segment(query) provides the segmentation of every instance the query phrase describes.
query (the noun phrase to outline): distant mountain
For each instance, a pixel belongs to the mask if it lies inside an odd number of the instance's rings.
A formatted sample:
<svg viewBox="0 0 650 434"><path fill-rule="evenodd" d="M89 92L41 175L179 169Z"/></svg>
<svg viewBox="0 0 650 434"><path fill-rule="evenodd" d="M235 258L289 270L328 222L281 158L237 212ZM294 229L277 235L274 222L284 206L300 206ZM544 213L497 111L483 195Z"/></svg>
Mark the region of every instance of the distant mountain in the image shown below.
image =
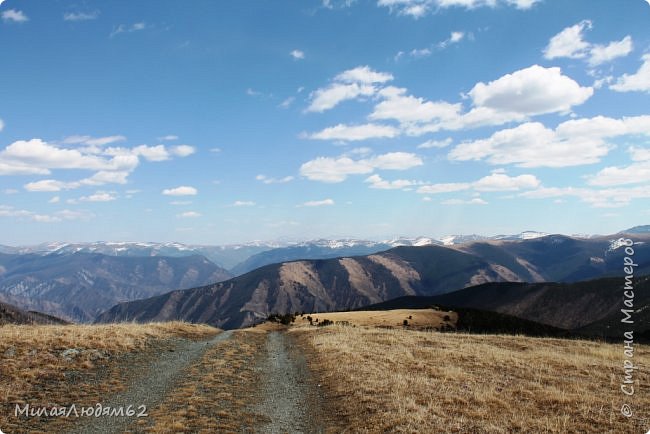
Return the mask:
<svg viewBox="0 0 650 434"><path fill-rule="evenodd" d="M642 276L635 279L633 286L635 295L634 304L633 325L621 323L625 281L620 277L599 279L573 283L518 283L512 282L498 283L492 282L441 295L425 297L411 296L402 297L373 305L363 309L376 310L416 308L424 308L432 306L444 306L455 311L465 308L496 312L571 331L575 334L594 337L614 338L621 341L624 331L634 330L635 335L646 339L650 338L650 276Z"/></svg>
<svg viewBox="0 0 650 434"><path fill-rule="evenodd" d="M271 264L290 261L324 259L348 256L360 256L373 254L399 246L423 246L441 244L430 238L420 237L418 238L398 238L386 241L377 242L351 239L335 240L318 240L308 241L289 246L281 247L269 250L253 255L230 270L235 275L240 275L258 268Z"/></svg>
<svg viewBox="0 0 650 434"><path fill-rule="evenodd" d="M11 324L68 324L68 322L52 316L32 311L25 311L15 306L0 302L0 325Z"/></svg>
<svg viewBox="0 0 650 434"><path fill-rule="evenodd" d="M176 291L149 299L125 303L116 306L98 317L99 322L126 321L162 321L176 319L213 324L225 328L235 328L258 322L272 312L283 313L299 311L313 312L351 309L404 295L431 294L441 293L483 282L505 280L508 276L502 274L501 270L475 256L438 246L398 247L386 252L361 257L297 261L269 265L219 284L183 291Z"/></svg>
<svg viewBox="0 0 650 434"><path fill-rule="evenodd" d="M79 252L70 254L58 253L45 255L31 254L0 254L0 301L8 302L26 310L36 310L74 321L90 321L98 314L119 302L154 296L174 289L195 287L228 279L231 275L202 256L195 255L175 258L162 256L146 257L128 257Z"/></svg>
<svg viewBox="0 0 650 434"><path fill-rule="evenodd" d="M639 225L641 226L636 226L622 231L619 233L628 234L650 234L650 225Z"/></svg>
<svg viewBox="0 0 650 434"><path fill-rule="evenodd" d="M132 320L143 321L177 319L210 323L221 327L232 328L253 323L273 312L320 311L351 309L405 295L436 295L487 282L535 282L558 281L570 282L622 274L625 252L615 239L577 239L555 235L517 241L485 241L449 247L435 246L393 248L385 252L366 256L286 262L266 266L220 284L184 291L178 291L158 297L119 305L99 317L99 321ZM650 269L650 243L635 244L635 259L639 265L638 270L639 275Z"/></svg>
<svg viewBox="0 0 650 434"><path fill-rule="evenodd" d="M46 255L51 254L96 253L113 256L130 257L139 257L158 256L181 257L202 255L221 267L228 269L245 260L250 256L269 249L280 247L279 243L254 242L243 244L217 246L189 245L173 242L158 243L150 242L101 242L75 243L66 243L58 242L46 243L30 246L11 247L7 246L0 246L0 253L15 254L29 254Z"/></svg>

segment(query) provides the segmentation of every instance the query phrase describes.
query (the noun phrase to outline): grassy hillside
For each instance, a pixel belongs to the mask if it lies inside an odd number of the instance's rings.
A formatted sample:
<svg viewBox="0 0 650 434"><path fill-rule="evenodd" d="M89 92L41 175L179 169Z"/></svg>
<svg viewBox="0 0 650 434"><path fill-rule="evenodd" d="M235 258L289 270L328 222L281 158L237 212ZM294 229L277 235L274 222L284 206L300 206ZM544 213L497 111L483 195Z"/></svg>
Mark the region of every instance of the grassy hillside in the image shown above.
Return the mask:
<svg viewBox="0 0 650 434"><path fill-rule="evenodd" d="M292 329L312 349L311 366L324 386L328 401L335 404L340 417L345 420L350 432L411 432L506 433L518 432L553 433L583 432L588 433L642 433L650 429L650 420L626 419L620 413L623 398L617 385L620 377L621 349L619 345L586 341L508 336L433 333L358 327L333 326L329 327ZM629 401L641 419L650 405L650 394L638 393ZM650 362L650 350L645 346L636 346L635 363L646 367ZM650 383L650 374L646 371L637 371L637 379L641 385Z"/></svg>

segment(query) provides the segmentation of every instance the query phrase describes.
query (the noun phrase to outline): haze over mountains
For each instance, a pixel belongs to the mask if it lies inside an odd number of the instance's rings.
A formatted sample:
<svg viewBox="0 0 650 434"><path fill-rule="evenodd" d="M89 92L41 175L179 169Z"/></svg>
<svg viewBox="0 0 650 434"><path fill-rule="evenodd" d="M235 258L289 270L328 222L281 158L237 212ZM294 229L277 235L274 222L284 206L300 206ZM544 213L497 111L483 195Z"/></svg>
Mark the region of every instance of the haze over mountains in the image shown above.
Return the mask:
<svg viewBox="0 0 650 434"><path fill-rule="evenodd" d="M190 288L227 279L232 275L200 255L180 257L132 257L112 256L96 253L78 253L41 255L33 254L0 254L0 300L13 304L23 309L39 311L74 321L88 322L93 320L95 316L119 302L149 297L177 288Z"/></svg>
<svg viewBox="0 0 650 434"><path fill-rule="evenodd" d="M99 321L133 320L142 321L180 319L198 322L205 322L226 328L235 328L255 323L269 314L302 311L310 312L352 309L406 295L430 296L455 291L466 287L489 282L574 282L608 276L619 276L623 274L623 249L609 238L577 239L559 235L517 241L492 241L464 244L454 248L441 246L399 247L382 253L365 256L317 260L305 260L269 265L230 280L217 284L185 291L176 291L149 299L120 304L99 317ZM650 274L650 244L644 242L635 246L635 259L639 265L638 274Z"/></svg>
<svg viewBox="0 0 650 434"><path fill-rule="evenodd" d="M235 327L253 322L271 312L313 310L349 309L405 295L435 295L486 282L518 281L525 282L572 282L621 273L620 249L612 242L621 235L570 237L530 231L510 236L481 237L477 235L444 237L440 240L424 237L394 239L380 242L361 240L319 240L289 243L259 242L227 246L193 246L176 243L141 243L109 242L83 243L51 243L28 247L0 247L0 298L25 310L36 310L71 320L86 322L119 303L163 295L166 315L170 318L198 318L222 326ZM160 313L145 302L136 309L132 306L117 307L101 318L162 318ZM647 262L646 245L639 244L635 259L642 261L637 274L650 274ZM626 231L640 240L648 238L649 227L636 227ZM202 287L226 280L234 276L240 276L223 284L196 289L196 294L168 292L181 289ZM182 309L174 302L191 296L192 303L183 302ZM220 300L217 307L205 307L216 304L210 300L215 297ZM215 263L232 265L229 271Z"/></svg>

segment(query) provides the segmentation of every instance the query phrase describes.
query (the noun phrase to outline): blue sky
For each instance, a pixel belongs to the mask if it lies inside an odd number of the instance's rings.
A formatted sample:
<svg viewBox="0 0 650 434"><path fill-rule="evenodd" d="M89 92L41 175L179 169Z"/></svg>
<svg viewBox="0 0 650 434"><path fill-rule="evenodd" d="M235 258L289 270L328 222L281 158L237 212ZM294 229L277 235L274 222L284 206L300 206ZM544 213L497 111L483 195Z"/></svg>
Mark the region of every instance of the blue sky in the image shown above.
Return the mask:
<svg viewBox="0 0 650 434"><path fill-rule="evenodd" d="M261 239L368 238L466 233L497 234L533 230L562 233L609 233L650 220L650 5L645 1L460 0L148 1L5 1L0 3L0 204L1 244L27 244L49 241L131 240L223 244Z"/></svg>

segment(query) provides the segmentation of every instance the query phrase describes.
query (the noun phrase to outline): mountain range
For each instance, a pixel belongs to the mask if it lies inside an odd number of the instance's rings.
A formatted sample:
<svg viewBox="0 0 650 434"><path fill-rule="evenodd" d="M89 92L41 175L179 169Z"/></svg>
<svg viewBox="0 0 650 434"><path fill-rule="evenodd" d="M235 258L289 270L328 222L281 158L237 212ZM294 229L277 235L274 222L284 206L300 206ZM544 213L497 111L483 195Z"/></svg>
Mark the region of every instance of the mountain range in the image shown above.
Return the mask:
<svg viewBox="0 0 650 434"><path fill-rule="evenodd" d="M149 297L180 288L190 288L228 279L231 275L202 256L168 257L130 257L112 256L96 253L77 252L69 254L0 254L0 301L7 302L26 310L40 311L68 320L86 322L91 321L101 312L120 302Z"/></svg>
<svg viewBox="0 0 650 434"><path fill-rule="evenodd" d="M580 239L557 235L515 241L486 241L448 247L433 245L417 247L399 247L373 255L317 260L301 260L268 265L221 283L184 291L175 291L145 300L139 300L117 305L97 318L101 322L130 320L143 321L181 319L194 322L204 322L226 328L235 328L256 323L271 313L310 312L353 309L402 296L429 296L447 293L471 286L492 282L574 282L608 276L619 276L623 274L623 258L625 254L621 244L609 237ZM650 274L650 244L644 241L636 245L634 258L639 265L637 275Z"/></svg>

